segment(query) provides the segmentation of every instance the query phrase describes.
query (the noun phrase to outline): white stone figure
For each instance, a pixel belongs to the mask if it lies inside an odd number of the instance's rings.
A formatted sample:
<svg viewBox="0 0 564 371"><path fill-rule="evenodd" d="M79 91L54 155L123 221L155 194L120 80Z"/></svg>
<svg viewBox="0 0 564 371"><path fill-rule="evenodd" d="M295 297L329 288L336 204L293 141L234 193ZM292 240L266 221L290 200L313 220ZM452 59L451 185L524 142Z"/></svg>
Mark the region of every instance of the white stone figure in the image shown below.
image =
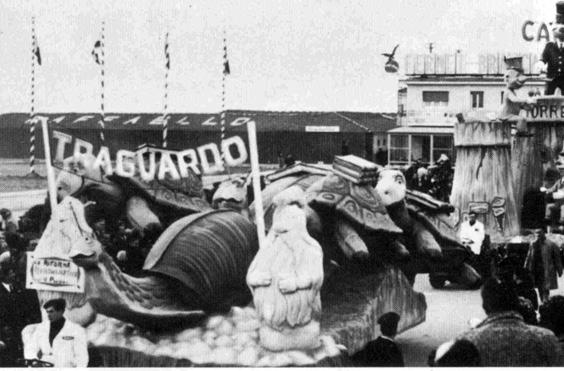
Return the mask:
<svg viewBox="0 0 564 371"><path fill-rule="evenodd" d="M294 349L312 349L320 346L319 337L320 330L319 319L321 312L320 290L323 282L323 253L320 244L308 234L306 227L305 194L299 187L290 187L275 196L273 201L276 206L273 216L273 222L265 242L256 255L247 273L247 282L253 294L255 308L261 319L262 326L259 331L260 343L263 347L272 351L280 351Z"/></svg>

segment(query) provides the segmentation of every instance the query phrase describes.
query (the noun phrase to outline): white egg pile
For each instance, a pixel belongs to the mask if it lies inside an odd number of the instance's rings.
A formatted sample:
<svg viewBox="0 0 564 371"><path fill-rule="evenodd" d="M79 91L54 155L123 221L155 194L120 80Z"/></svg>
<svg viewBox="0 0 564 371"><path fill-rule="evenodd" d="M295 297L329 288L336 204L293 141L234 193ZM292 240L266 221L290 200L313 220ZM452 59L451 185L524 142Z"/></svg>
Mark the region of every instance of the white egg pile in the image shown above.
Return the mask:
<svg viewBox="0 0 564 371"><path fill-rule="evenodd" d="M243 308L233 307L228 315L211 316L201 327L187 329L177 333L157 334L111 318L99 315L96 321L86 329L89 343L95 346L121 347L155 356L165 356L181 359L188 359L196 364L234 365L264 367L302 366L314 364L322 359L339 355L340 351L332 337L328 336L321 336L321 346L317 349L305 351L297 350L282 352L271 352L261 347L258 342L258 331L261 325L254 308L248 307Z"/></svg>

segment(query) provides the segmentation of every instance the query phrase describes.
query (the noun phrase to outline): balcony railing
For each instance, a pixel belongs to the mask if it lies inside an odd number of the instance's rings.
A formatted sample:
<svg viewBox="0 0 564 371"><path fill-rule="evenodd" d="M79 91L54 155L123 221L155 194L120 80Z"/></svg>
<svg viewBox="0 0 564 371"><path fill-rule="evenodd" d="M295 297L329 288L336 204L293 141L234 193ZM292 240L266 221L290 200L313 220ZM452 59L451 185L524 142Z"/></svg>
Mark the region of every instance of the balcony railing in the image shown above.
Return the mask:
<svg viewBox="0 0 564 371"><path fill-rule="evenodd" d="M462 113L466 120L471 119L489 120L494 119L497 115L499 111L489 111L482 109L460 109L456 110L451 108L429 108L431 109L417 110L406 110L403 115L398 115L398 123L400 126L421 125L442 125L449 126L454 124L457 120L456 115Z"/></svg>

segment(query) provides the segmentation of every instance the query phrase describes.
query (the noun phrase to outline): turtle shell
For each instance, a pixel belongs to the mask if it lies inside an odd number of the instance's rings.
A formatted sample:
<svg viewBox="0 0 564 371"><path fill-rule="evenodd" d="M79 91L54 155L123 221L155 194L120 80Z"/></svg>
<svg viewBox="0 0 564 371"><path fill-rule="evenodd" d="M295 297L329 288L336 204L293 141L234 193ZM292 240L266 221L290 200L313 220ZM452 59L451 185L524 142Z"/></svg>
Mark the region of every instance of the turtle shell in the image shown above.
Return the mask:
<svg viewBox="0 0 564 371"><path fill-rule="evenodd" d="M359 185L334 174L330 174L310 186L307 190L307 200L310 206L317 211L321 212L334 211L343 216L348 220L361 227L365 228L370 231L382 231L394 233L402 233L402 231L392 220L389 216L385 207L378 193L369 185Z"/></svg>
<svg viewBox="0 0 564 371"><path fill-rule="evenodd" d="M246 277L247 271L258 249L258 238L255 225L247 218L232 210L220 209L190 215L176 221L157 240L146 258L143 269L153 273L167 276L176 280L196 294L198 301L206 307L212 308L235 291L246 290Z"/></svg>
<svg viewBox="0 0 564 371"><path fill-rule="evenodd" d="M190 213L200 212L211 209L210 205L204 200L202 182L195 174L189 171L190 177L177 180L167 178L162 180L155 179L150 181L145 181L137 174L133 177L125 177L114 175L107 177L111 180L119 184L129 193L138 194L148 199L158 205L167 208L172 208Z"/></svg>
<svg viewBox="0 0 564 371"><path fill-rule="evenodd" d="M407 208L410 216L422 223L427 230L432 233L436 240L442 244L440 245L452 244L461 247L462 245L458 239L455 226L448 212L438 213L433 209L429 210L429 209L418 204L407 202Z"/></svg>

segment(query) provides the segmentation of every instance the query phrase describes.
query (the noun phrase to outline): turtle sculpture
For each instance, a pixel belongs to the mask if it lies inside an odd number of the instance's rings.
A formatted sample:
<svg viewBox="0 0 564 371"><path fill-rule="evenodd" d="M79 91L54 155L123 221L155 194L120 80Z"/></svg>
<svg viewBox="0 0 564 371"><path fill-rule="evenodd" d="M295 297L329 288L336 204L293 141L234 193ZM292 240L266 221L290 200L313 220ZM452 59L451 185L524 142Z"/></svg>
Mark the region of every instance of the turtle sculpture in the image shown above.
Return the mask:
<svg viewBox="0 0 564 371"><path fill-rule="evenodd" d="M195 325L194 331L207 337L210 324L220 318L229 319L224 315L212 315L207 322L200 321L213 312L220 312L232 305L246 305L252 301L245 283L245 276L258 249L256 229L251 221L234 210L219 209L190 215L172 224L157 241L145 261L146 277L135 278L123 274L106 253L84 217L84 205L72 197L66 197L57 207L55 218L51 220L35 252L43 256L71 256L74 262L85 269L85 293L50 292L40 291L42 302L54 297L65 297L74 321L86 325L93 322L93 311L149 330L166 329L172 333ZM400 332L424 321L426 304L423 294L415 292L403 274L396 267L387 266L373 273L364 274L356 271L338 270L324 281L321 296L323 303L321 325L322 333L332 337L339 343L345 345L351 354L361 349L378 335L377 318L383 313L393 310L401 314ZM250 331L242 327L238 331Z"/></svg>
<svg viewBox="0 0 564 371"><path fill-rule="evenodd" d="M404 232L405 241L410 251L414 252L413 256L405 265L403 269L407 276L413 281L415 274L429 272L431 283L435 287L444 285L444 278L449 276L449 280L472 288L479 286L481 278L474 268L467 263L470 256L468 249L458 241L455 228L449 215L454 209L452 205L436 200L429 196L420 192L407 190L405 178L400 170L384 169L379 172L378 182L375 188L382 200L391 218Z"/></svg>
<svg viewBox="0 0 564 371"><path fill-rule="evenodd" d="M321 243L328 261L333 261L339 264L353 261L366 263L376 256L382 257L386 260L401 259L409 254L398 238L403 231L389 218L385 207L376 191L369 185L361 185L355 184L328 171L320 171L317 167L311 172L301 163L302 170L297 173L288 168L276 175L275 180L264 189L262 194L265 211L265 224L268 230L271 224L274 207L272 201L274 196L283 190L295 185L305 191L307 203L305 210L307 218L307 226L309 234ZM252 206L249 211L255 212ZM289 176L283 176L285 171Z"/></svg>
<svg viewBox="0 0 564 371"><path fill-rule="evenodd" d="M132 177L125 177L114 174L110 175L104 173L102 168L94 166L95 156L87 154L83 154L77 157L70 157L64 160L62 169L57 178L57 196L59 200L69 195L88 199L96 203L95 208L100 214L112 220L117 220L124 210L128 220L136 230L156 236L170 224L181 217L194 213L211 209L210 205L204 200L201 180L190 170L188 178L155 180L145 181L138 173Z"/></svg>
<svg viewBox="0 0 564 371"><path fill-rule="evenodd" d="M78 265L86 269L85 296L96 312L147 328L167 328L200 320L209 312L226 311L233 305L244 306L252 299L245 281L248 268L258 249L258 240L255 226L251 221L233 210L221 209L198 213L179 219L163 232L150 251L144 263L145 277L132 277L122 273L88 226L81 226L78 222L64 226L80 230L80 236L73 241L69 256Z"/></svg>

